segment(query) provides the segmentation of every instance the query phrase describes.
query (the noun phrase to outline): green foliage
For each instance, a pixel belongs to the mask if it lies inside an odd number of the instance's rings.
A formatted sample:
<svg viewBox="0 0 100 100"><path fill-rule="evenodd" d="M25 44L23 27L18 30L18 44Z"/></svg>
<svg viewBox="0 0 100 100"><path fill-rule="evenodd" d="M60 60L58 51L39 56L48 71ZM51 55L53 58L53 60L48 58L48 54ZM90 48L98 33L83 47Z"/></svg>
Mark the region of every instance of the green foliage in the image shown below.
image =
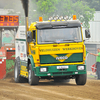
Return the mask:
<svg viewBox="0 0 100 100"><path fill-rule="evenodd" d="M78 1L82 1L86 3L90 8L94 8L96 11L100 11L100 0L73 0L74 3Z"/></svg>
<svg viewBox="0 0 100 100"><path fill-rule="evenodd" d="M96 11L100 11L100 0L85 0L89 6L90 8L94 8Z"/></svg>
<svg viewBox="0 0 100 100"><path fill-rule="evenodd" d="M15 62L14 60L6 60L6 74L14 70L14 66Z"/></svg>
<svg viewBox="0 0 100 100"><path fill-rule="evenodd" d="M60 15L59 16L63 15L62 16L68 15L71 19L73 14L74 16L74 14L77 15L77 19L78 19L82 22L84 27L89 27L89 22L91 19L92 21L94 16L95 10L96 9L89 8L86 4L88 3L84 2L83 2L79 0L77 0L77 2L75 2L75 0L73 1L76 3L74 3L70 0L63 0L63 3L62 0L54 0L56 1L52 0L38 0L37 3L37 5L38 9L37 9L41 14L46 21L50 16Z"/></svg>
<svg viewBox="0 0 100 100"><path fill-rule="evenodd" d="M62 16L69 15L67 16L72 17L73 14L76 14L78 19L82 22L84 27L89 27L89 21L92 20L93 20L94 14L96 8L96 10L100 10L100 0L29 0L29 26L31 22L38 21L40 15L41 16L42 16L44 20L49 20L47 19L51 16L60 15L58 16L64 15ZM7 1L5 0L3 0L0 5L6 4L3 8L9 9L9 8L13 9L14 7L15 12L10 12L8 13L11 14L17 14L16 12L20 12L19 16L20 16L21 25L25 25L24 11L23 11L21 2L20 0L16 0L14 3L13 0L8 0L9 2L6 3L6 2L3 3L3 1ZM11 5L12 2L12 7ZM94 7L95 9L93 9Z"/></svg>
<svg viewBox="0 0 100 100"><path fill-rule="evenodd" d="M45 20L46 18L47 20L48 16L53 15L53 14L56 9L55 5L57 4L57 0L38 0L37 5L38 9L37 9L42 15Z"/></svg>
<svg viewBox="0 0 100 100"><path fill-rule="evenodd" d="M82 22L84 27L89 27L89 22L91 19L92 21L94 16L95 10L96 9L92 9L90 8L86 5L85 4L85 3L81 1L82 2L79 1L75 3L74 3L72 7L74 14L76 14L78 19Z"/></svg>

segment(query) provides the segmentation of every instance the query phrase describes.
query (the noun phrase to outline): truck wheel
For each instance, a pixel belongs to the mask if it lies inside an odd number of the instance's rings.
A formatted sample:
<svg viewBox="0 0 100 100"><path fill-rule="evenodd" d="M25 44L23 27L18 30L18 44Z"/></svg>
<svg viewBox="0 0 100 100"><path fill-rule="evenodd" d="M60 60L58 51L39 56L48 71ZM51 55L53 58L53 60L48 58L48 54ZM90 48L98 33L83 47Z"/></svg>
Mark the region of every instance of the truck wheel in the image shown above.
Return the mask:
<svg viewBox="0 0 100 100"><path fill-rule="evenodd" d="M35 76L34 71L32 71L32 67L30 63L29 65L28 77L28 81L30 85L38 85L39 81L39 77Z"/></svg>
<svg viewBox="0 0 100 100"><path fill-rule="evenodd" d="M23 79L20 75L20 59L21 58L17 57L15 62L14 71L14 78L16 83L22 82Z"/></svg>
<svg viewBox="0 0 100 100"><path fill-rule="evenodd" d="M75 79L77 85L85 85L86 83L87 78L87 74L80 74L82 75L77 75Z"/></svg>

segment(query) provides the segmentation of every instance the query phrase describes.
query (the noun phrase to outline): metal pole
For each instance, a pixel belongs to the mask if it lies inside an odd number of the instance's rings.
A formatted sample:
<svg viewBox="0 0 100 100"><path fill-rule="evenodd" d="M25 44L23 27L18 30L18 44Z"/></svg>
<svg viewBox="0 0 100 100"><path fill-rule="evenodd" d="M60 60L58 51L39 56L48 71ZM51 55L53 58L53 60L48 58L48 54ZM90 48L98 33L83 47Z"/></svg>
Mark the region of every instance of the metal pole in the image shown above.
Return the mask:
<svg viewBox="0 0 100 100"><path fill-rule="evenodd" d="M28 17L24 18L26 19L26 53L28 56L28 46L27 37L28 25Z"/></svg>

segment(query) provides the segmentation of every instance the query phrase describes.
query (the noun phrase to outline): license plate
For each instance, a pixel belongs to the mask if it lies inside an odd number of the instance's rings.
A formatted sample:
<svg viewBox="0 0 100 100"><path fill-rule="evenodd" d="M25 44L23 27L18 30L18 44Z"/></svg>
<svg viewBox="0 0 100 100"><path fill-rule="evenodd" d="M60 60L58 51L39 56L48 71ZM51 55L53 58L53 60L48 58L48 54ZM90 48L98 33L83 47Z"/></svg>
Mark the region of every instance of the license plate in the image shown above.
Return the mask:
<svg viewBox="0 0 100 100"><path fill-rule="evenodd" d="M68 69L70 67L68 66L57 66L57 69Z"/></svg>

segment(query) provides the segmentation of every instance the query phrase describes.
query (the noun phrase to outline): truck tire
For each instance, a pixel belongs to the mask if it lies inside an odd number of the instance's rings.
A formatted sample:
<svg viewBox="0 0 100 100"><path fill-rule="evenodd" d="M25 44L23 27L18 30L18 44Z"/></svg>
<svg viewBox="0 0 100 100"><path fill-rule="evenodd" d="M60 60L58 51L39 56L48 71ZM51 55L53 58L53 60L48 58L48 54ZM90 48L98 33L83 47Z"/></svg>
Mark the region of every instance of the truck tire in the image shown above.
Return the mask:
<svg viewBox="0 0 100 100"><path fill-rule="evenodd" d="M22 82L23 80L23 79L20 75L20 58L18 56L15 61L14 72L14 78L16 83Z"/></svg>
<svg viewBox="0 0 100 100"><path fill-rule="evenodd" d="M29 65L28 77L28 81L30 85L38 85L39 81L39 77L35 76L34 71L32 71L32 67L30 63Z"/></svg>
<svg viewBox="0 0 100 100"><path fill-rule="evenodd" d="M87 78L87 74L80 74L82 75L77 75L75 79L77 85L85 85L86 83Z"/></svg>

